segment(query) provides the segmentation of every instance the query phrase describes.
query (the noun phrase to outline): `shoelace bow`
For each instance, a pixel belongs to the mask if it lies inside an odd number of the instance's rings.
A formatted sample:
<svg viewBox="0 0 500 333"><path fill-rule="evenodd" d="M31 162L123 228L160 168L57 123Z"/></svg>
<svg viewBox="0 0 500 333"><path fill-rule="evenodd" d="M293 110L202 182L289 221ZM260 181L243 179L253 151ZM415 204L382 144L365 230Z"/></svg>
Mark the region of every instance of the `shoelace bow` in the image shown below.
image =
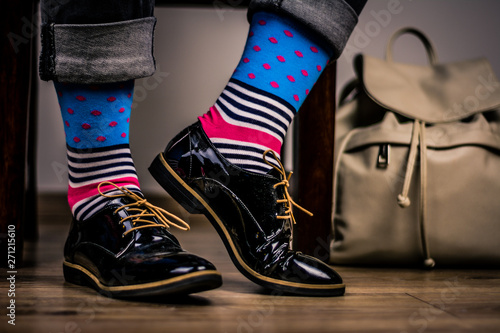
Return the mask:
<svg viewBox="0 0 500 333"><path fill-rule="evenodd" d="M108 198L127 197L135 201L117 208L114 212L115 214L121 210L126 209L130 215L121 219L120 223L122 224L127 220L131 220L133 227L125 232L124 231L123 236L135 230L151 227L163 227L168 229L173 226L182 230L190 230L189 226L185 221L173 214L152 204L145 199L134 193L125 187L124 186L120 187L113 183L108 181L99 183L98 190L101 195ZM109 195L101 192L101 186L110 185L123 192L120 194ZM159 221L144 219L147 217L154 217ZM171 221L173 220L178 222L178 223Z"/></svg>
<svg viewBox="0 0 500 333"><path fill-rule="evenodd" d="M276 203L285 203L286 210L285 211L285 215L281 216L277 216L278 219L290 219L296 225L296 221L293 214L293 206L298 208L310 216L313 216L313 214L307 210L296 203L291 197L288 191L290 177L294 173L290 171L288 176L284 167L280 160L277 156L275 152L268 148L263 154L264 162L272 167L280 173L282 179L281 182L275 184L273 187L276 188L283 185L285 197L282 199L278 199ZM266 156L270 152L279 165L279 167L267 161Z"/></svg>

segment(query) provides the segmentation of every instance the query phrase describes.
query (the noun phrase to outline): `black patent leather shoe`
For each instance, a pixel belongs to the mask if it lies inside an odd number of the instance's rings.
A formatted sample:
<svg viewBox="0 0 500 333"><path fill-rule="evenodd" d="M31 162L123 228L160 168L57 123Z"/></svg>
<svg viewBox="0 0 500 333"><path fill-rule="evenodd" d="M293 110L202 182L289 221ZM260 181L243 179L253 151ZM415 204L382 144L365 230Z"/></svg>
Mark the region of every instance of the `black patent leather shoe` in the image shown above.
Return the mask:
<svg viewBox="0 0 500 333"><path fill-rule="evenodd" d="M186 223L173 215L151 204L141 197L121 186L122 193L111 196L108 204L94 215L83 221L73 220L65 246L63 268L65 280L74 284L90 286L106 296L120 298L126 298L178 294L188 294L216 288L222 284L221 276L212 264L206 260L183 250L178 241L167 229L170 224L183 228L188 228ZM108 182L100 184L113 184Z"/></svg>
<svg viewBox="0 0 500 333"><path fill-rule="evenodd" d="M246 171L231 163L221 155L208 138L202 128L201 124L197 122L180 133L170 142L164 152L158 155L149 168L152 175L172 197L191 213L204 213L220 235L233 262L242 274L254 282L264 287L284 293L313 296L333 296L345 294L345 287L340 276L329 266L312 257L290 250L291 228L293 216L291 212L293 202L287 192L288 180L284 170L275 167L266 175Z"/></svg>

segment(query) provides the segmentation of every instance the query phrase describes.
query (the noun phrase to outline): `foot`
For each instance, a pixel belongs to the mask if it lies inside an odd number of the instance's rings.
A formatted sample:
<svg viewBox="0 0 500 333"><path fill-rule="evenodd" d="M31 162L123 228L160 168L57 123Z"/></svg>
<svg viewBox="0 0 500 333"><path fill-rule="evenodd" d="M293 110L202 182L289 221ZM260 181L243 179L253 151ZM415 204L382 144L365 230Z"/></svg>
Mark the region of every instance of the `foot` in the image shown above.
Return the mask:
<svg viewBox="0 0 500 333"><path fill-rule="evenodd" d="M191 213L204 213L220 235L233 262L242 274L254 282L264 287L286 293L313 296L333 296L345 294L345 287L340 276L329 266L312 257L290 250L291 230L293 216L291 210L293 202L287 192L288 180L284 171L274 167L268 174L260 174L246 171L231 163L221 155L208 138L198 122L183 131L169 143L165 151L157 156L149 169L154 177L172 197Z"/></svg>
<svg viewBox="0 0 500 333"><path fill-rule="evenodd" d="M123 298L178 294L188 294L216 288L222 284L221 276L212 264L206 260L183 250L178 241L167 229L171 225L186 229L190 228L185 222L160 208L154 206L138 195L123 187L119 188L115 185L104 181L103 186L113 185L122 192L112 196L101 194L109 197L109 203L99 211L83 221L73 220L64 251L65 259L63 265L65 280L71 283L90 286L105 296Z"/></svg>

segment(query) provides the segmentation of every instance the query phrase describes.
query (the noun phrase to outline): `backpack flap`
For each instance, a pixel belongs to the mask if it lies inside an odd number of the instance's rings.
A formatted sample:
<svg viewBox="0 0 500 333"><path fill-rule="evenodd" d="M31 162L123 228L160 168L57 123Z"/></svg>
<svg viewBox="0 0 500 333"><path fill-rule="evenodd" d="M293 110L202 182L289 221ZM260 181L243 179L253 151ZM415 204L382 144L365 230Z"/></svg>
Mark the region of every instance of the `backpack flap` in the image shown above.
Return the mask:
<svg viewBox="0 0 500 333"><path fill-rule="evenodd" d="M477 113L494 109L500 107L500 85L487 59L480 59L444 64L437 64L425 66L397 63L359 54L355 59L354 66L358 76L366 92L371 99L383 107L406 117L433 124L451 122L467 118Z"/></svg>

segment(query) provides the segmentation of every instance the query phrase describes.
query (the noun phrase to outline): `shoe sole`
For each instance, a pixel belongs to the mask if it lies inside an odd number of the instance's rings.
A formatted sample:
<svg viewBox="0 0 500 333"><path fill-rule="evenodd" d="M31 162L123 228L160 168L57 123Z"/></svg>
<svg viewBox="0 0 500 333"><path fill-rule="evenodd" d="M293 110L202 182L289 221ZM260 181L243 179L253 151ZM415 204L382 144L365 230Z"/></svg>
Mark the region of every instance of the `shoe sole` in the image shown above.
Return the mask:
<svg viewBox="0 0 500 333"><path fill-rule="evenodd" d="M185 209L190 213L195 214L201 213L205 215L219 234L233 263L240 272L250 280L266 288L277 290L284 293L308 296L339 296L345 294L345 284L309 284L285 281L268 277L260 274L248 266L239 254L228 231L219 217L205 200L192 188L183 181L180 177L167 163L162 152L156 156L149 168L150 173L161 186Z"/></svg>
<svg viewBox="0 0 500 333"><path fill-rule="evenodd" d="M97 277L83 266L65 261L64 260L63 265L64 278L68 282L78 285L91 287L103 295L114 298L132 298L171 295L185 295L218 288L222 285L222 279L220 273L212 271L200 271L164 280L147 283L139 284L116 286L107 286L101 283Z"/></svg>

